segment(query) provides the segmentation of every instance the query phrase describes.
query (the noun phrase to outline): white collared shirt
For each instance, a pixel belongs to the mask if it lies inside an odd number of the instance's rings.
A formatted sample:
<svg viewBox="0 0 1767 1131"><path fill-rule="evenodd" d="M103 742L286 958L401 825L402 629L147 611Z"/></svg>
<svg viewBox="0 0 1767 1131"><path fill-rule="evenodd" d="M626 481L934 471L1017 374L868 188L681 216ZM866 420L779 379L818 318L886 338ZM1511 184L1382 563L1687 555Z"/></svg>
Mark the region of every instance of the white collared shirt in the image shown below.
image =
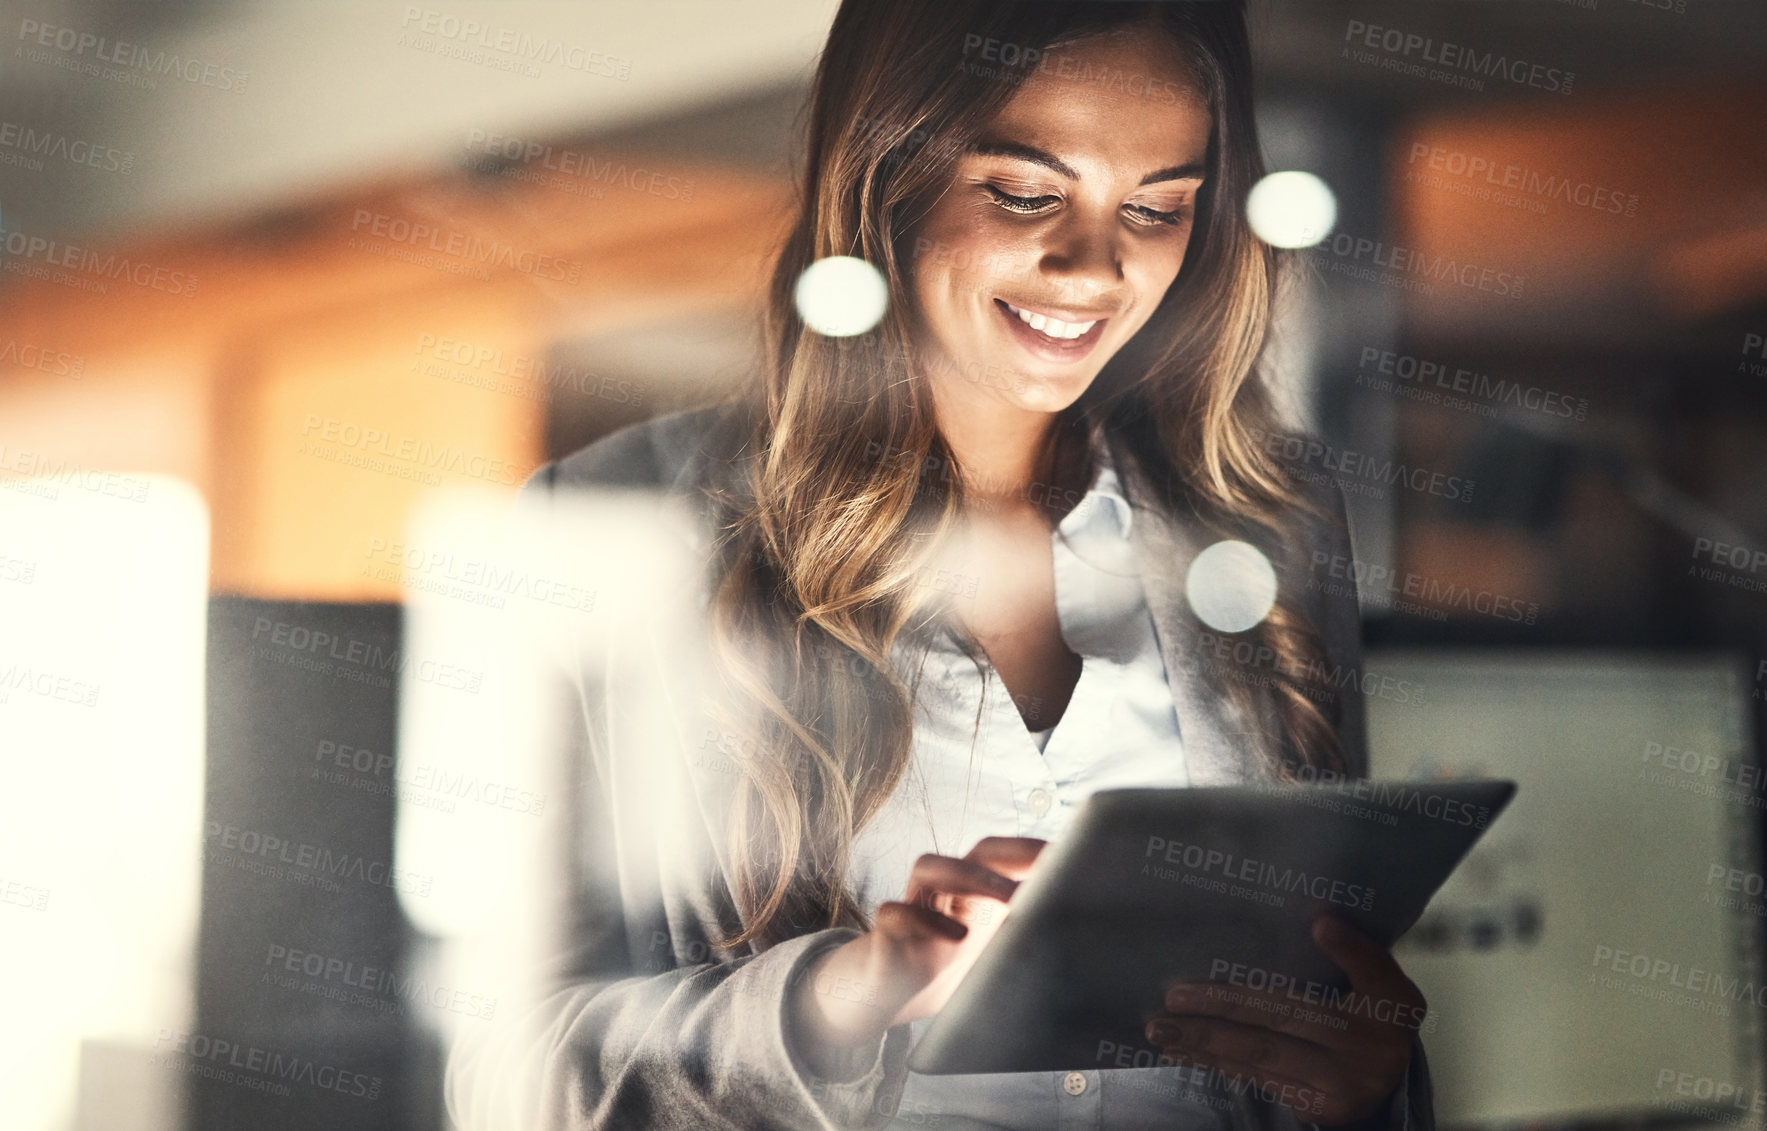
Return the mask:
<svg viewBox="0 0 1767 1131"><path fill-rule="evenodd" d="M849 877L856 897L869 915L883 902L902 898L914 860L928 852L960 857L987 835L1051 838L1066 826L1089 793L1112 787L1186 787L1188 778L1176 710L1129 537L1133 516L1106 448L1100 444L1092 487L1051 535L1058 620L1063 638L1084 663L1070 702L1039 750L1039 734L1029 730L996 672L981 669L948 638L927 654L916 695L912 763L898 790L856 839ZM896 1123L923 1122L936 1113L941 1127L1104 1128L1139 1126L1215 1128L1225 1124L1219 1105L1178 1100L1198 1089L1177 1087L1176 1068L977 1076L908 1076ZM911 1027L917 1041L929 1021ZM911 662L904 648L899 666Z"/></svg>
<svg viewBox="0 0 1767 1131"><path fill-rule="evenodd" d="M1178 720L1128 535L1133 515L1103 446L1091 488L1051 535L1058 620L1064 641L1084 662L1069 703L1041 749L996 672L979 667L947 637L927 653L915 703L913 759L903 784L856 840L851 880L860 903L871 913L881 902L901 898L913 860L926 851L960 857L985 835L1050 838L1068 824L1081 800L1099 788L1188 785Z"/></svg>

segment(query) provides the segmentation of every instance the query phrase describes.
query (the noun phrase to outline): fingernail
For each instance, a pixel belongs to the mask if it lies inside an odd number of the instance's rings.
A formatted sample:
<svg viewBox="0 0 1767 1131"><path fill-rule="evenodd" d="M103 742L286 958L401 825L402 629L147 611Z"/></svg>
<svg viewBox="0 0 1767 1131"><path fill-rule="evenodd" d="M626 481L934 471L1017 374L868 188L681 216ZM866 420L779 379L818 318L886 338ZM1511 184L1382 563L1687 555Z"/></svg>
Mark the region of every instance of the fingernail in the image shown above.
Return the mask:
<svg viewBox="0 0 1767 1131"><path fill-rule="evenodd" d="M1179 1029L1177 1025L1169 1021L1157 1020L1149 1023L1146 1031L1149 1040L1156 1044L1165 1045L1177 1043L1179 1038Z"/></svg>

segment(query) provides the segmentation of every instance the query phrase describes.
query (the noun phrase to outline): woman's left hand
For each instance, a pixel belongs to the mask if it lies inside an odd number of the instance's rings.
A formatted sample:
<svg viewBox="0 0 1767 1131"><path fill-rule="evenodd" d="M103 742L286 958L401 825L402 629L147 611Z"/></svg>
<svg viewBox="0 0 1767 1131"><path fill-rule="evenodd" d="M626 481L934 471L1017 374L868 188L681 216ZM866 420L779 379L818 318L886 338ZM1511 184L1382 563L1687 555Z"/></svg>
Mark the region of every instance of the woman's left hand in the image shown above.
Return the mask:
<svg viewBox="0 0 1767 1131"><path fill-rule="evenodd" d="M1147 1038L1164 1052L1162 1063L1211 1067L1233 1077L1250 1080L1262 1097L1293 1109L1307 1122L1324 1125L1354 1123L1378 1113L1408 1070L1413 1037L1423 1023L1427 1007L1422 995L1383 945L1331 915L1315 922L1313 936L1322 949L1349 977L1352 989L1333 1000L1307 1000L1321 996L1258 991L1228 982L1178 983L1168 989L1165 1005L1171 1014L1148 1022Z"/></svg>

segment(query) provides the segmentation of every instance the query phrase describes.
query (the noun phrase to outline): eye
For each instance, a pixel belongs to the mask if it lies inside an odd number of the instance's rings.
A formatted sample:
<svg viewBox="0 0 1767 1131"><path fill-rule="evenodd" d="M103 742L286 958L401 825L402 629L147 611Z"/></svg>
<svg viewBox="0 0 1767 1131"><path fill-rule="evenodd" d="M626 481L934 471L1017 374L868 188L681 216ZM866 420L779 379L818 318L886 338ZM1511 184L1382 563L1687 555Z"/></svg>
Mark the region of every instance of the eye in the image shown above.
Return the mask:
<svg viewBox="0 0 1767 1131"><path fill-rule="evenodd" d="M1018 196L1006 192L992 185L983 185L998 205L1010 211L1025 214L1032 214L1042 212L1059 201L1059 197L1053 194L1031 197Z"/></svg>
<svg viewBox="0 0 1767 1131"><path fill-rule="evenodd" d="M1168 225L1174 226L1181 225L1189 216L1189 208L1182 208L1171 211L1161 211L1139 205L1129 205L1125 207L1129 213L1144 223Z"/></svg>

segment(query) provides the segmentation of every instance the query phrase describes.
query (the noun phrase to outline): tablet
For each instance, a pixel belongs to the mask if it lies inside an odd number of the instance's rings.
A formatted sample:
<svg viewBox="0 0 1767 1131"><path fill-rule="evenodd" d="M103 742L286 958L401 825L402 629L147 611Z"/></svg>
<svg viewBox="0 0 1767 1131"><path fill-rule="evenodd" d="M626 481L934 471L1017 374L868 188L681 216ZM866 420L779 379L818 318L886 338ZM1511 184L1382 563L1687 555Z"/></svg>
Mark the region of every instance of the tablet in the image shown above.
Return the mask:
<svg viewBox="0 0 1767 1131"><path fill-rule="evenodd" d="M910 1069L927 1075L1092 1070L1155 1065L1160 1051L1145 1040L1145 1022L1164 1013L1163 988L1174 981L1225 981L1254 988L1279 987L1299 1005L1348 990L1348 981L1311 938L1314 916L1329 910L1388 946L1407 930L1515 792L1513 781L1439 783L1350 780L1325 785L1109 790L1091 794L1065 830L1051 841L1015 894L1009 915L910 1054Z"/></svg>

